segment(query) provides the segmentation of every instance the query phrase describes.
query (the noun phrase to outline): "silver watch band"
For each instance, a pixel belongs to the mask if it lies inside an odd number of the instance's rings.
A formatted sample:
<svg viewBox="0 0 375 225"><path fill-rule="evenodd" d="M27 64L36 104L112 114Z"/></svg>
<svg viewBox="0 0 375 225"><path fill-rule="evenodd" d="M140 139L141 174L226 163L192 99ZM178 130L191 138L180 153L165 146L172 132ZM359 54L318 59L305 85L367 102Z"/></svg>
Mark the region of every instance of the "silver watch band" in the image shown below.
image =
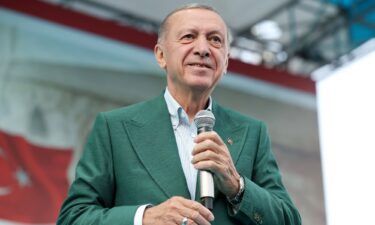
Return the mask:
<svg viewBox="0 0 375 225"><path fill-rule="evenodd" d="M240 176L239 185L240 187L238 193L232 198L227 197L227 199L231 205L236 205L240 203L242 199L242 197L245 187L244 180L242 176Z"/></svg>

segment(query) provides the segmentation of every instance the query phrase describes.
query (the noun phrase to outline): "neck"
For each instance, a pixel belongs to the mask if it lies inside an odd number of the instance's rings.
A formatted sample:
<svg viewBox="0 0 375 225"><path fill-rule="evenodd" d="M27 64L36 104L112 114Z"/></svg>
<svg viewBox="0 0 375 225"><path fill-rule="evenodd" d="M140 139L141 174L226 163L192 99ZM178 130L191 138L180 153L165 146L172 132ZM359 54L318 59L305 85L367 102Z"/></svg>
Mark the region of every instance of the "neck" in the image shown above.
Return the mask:
<svg viewBox="0 0 375 225"><path fill-rule="evenodd" d="M210 92L200 92L184 91L175 89L168 86L169 91L173 97L181 106L187 114L189 117L189 121L192 122L197 112L201 110L206 108L209 100Z"/></svg>

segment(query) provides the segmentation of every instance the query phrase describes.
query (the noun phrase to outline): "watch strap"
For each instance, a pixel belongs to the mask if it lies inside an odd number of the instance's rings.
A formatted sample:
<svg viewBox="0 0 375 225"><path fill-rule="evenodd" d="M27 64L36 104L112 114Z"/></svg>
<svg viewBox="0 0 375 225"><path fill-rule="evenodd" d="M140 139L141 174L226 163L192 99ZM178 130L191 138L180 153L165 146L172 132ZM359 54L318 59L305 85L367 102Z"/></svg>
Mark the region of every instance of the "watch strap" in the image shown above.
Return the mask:
<svg viewBox="0 0 375 225"><path fill-rule="evenodd" d="M232 205L237 205L241 202L243 194L245 188L244 179L241 175L239 181L239 187L240 185L238 193L232 198L227 197L228 202Z"/></svg>

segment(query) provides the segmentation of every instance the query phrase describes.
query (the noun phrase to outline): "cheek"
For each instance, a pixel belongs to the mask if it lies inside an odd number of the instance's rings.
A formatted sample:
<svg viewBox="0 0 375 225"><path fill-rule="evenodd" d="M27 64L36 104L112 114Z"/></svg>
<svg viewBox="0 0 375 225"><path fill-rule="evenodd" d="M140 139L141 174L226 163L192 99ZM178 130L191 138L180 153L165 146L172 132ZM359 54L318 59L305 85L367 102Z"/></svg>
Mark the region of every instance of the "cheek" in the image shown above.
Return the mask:
<svg viewBox="0 0 375 225"><path fill-rule="evenodd" d="M218 67L223 68L225 68L228 58L227 60L227 55L226 51L217 51L213 53L215 54L214 55L215 61Z"/></svg>

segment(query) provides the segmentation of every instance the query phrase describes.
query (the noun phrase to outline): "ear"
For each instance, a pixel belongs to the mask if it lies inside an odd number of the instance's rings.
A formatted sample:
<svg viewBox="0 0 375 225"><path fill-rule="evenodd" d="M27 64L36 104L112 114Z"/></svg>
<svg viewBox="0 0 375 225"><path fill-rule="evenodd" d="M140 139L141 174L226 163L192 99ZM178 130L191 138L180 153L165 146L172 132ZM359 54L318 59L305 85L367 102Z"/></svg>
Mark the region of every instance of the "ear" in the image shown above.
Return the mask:
<svg viewBox="0 0 375 225"><path fill-rule="evenodd" d="M166 69L166 62L165 55L163 50L162 45L160 45L159 43L155 45L154 50L154 54L157 61L159 65L162 69Z"/></svg>
<svg viewBox="0 0 375 225"><path fill-rule="evenodd" d="M228 73L227 72L227 69L229 64L229 60L230 54L228 53L226 57L225 62L224 74Z"/></svg>

